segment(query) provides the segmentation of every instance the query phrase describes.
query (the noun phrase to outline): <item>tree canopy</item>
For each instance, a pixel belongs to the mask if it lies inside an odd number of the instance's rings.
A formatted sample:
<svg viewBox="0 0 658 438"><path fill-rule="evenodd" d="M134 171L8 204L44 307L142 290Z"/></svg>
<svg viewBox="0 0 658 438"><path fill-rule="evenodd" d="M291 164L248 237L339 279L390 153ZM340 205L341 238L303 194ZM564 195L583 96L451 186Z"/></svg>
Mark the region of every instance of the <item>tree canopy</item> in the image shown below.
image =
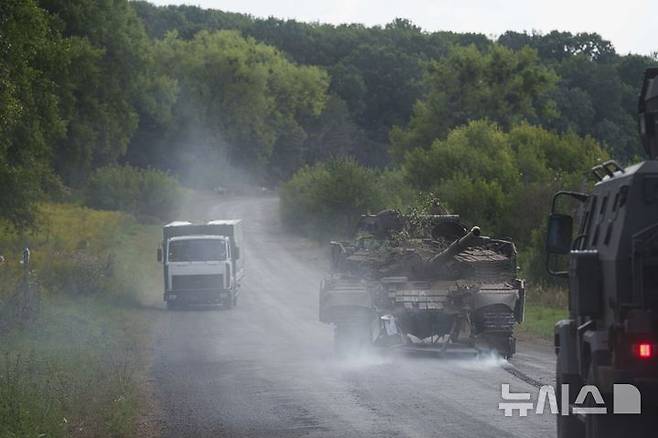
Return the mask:
<svg viewBox="0 0 658 438"><path fill-rule="evenodd" d="M459 213L473 223L499 235L512 236L519 244L528 243L532 231L543 219L553 193L560 188L578 188L585 180L586 174L593 165L608 158L607 154L592 137L583 138L571 133L560 135L526 123L515 124L508 131L491 122L480 120L454 130L444 139L437 139L428 149L417 148L407 153L402 166L407 181L418 190L436 193L449 209Z"/></svg>
<svg viewBox="0 0 658 438"><path fill-rule="evenodd" d="M464 48L458 47L453 49L448 57L431 62L425 81L425 96L416 103L407 129L394 128L391 134L392 145L396 154L401 157L404 151L413 148L429 146L435 138L444 138L451 129L473 120L486 119L496 122L505 128L522 121L550 120L555 114L552 102L548 97L548 93L554 86L557 77L551 70L541 65L535 51L525 47L516 52L496 44L482 53L474 45Z"/></svg>
<svg viewBox="0 0 658 438"><path fill-rule="evenodd" d="M30 224L33 203L41 197L84 188L97 169L122 164L167 170L187 185L207 187L244 177L263 184L278 185L300 169L322 161L349 156L362 166L406 170L419 160L470 160L472 166L482 166L483 191L507 193L508 179L490 169L506 169L521 158L511 151L511 137L524 130L541 139L550 134L557 143L571 145L559 153L590 164L589 158L576 153L581 142L598 142L606 154L627 163L639 155L636 127L636 97L643 70L656 61L655 57L617 53L611 43L596 33L551 32L547 34L508 32L494 40L478 33L426 32L408 20L399 18L383 26L336 25L257 17L190 6L155 6L143 1L113 0L7 0L0 5L0 217L20 226ZM471 136L481 131L488 160L460 145L466 128ZM417 173L407 180L425 191L436 185L423 182L427 170L417 162ZM455 153L436 152L436 145L447 142ZM456 193L464 185L451 176Z"/></svg>

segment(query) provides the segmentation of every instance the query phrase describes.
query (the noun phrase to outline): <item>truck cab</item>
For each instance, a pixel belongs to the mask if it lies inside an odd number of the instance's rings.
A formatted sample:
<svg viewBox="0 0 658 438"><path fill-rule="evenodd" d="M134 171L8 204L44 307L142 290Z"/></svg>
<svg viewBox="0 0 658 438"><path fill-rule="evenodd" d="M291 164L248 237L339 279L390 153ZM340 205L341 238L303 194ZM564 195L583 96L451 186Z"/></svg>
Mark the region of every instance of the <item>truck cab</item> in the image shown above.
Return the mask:
<svg viewBox="0 0 658 438"><path fill-rule="evenodd" d="M203 224L195 224L188 222L174 222L164 226L162 247L158 251L158 259L164 265L164 299L168 307L185 304L220 304L228 308L236 306L240 286L244 273L243 258L240 253L241 229L239 219L228 221L213 221Z"/></svg>

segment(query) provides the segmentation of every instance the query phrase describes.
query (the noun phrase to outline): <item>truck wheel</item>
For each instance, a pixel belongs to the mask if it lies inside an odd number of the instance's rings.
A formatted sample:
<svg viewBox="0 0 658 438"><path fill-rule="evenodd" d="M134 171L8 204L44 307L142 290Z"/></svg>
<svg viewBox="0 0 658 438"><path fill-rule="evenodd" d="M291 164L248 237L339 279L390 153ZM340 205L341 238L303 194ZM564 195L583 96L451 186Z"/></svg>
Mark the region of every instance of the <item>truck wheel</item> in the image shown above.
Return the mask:
<svg viewBox="0 0 658 438"><path fill-rule="evenodd" d="M233 307L237 306L238 302L238 295L236 294L234 295L233 296L232 303Z"/></svg>
<svg viewBox="0 0 658 438"><path fill-rule="evenodd" d="M177 304L173 301L167 301L166 304L166 309L170 311L175 310L178 308Z"/></svg>

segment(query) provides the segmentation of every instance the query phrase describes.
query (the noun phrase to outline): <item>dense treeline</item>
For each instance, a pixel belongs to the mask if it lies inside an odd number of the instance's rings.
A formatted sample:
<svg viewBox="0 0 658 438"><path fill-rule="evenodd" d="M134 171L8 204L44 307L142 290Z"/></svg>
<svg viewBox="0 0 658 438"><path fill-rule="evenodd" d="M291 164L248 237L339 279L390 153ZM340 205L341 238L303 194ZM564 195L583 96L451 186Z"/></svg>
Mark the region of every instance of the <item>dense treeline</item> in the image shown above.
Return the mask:
<svg viewBox="0 0 658 438"><path fill-rule="evenodd" d="M424 31L403 18L382 26L311 24L182 6L157 7L148 3L123 0L7 0L0 5L0 216L19 226L31 223L34 202L43 195L60 196L71 188L84 191L90 180L99 181L97 169L125 164L168 171L190 186L221 186L246 174L251 180L274 185L290 178L298 169L338 157L353 157L350 163L379 169L373 174L388 174L387 182L398 181L398 190L439 191L456 208L466 208L454 199L467 179L473 192L502 190L506 197L520 183L508 188L495 170L483 177L478 166L461 169L459 175L447 175L427 166L445 167L440 147L462 148L456 138L465 135L462 129L482 131L485 138L499 136L514 151L517 136L549 136L563 146L566 154L580 160L576 168L520 169L537 185L560 179L556 175L577 173L605 155L629 162L637 155L636 96L643 69L655 61L655 57L617 54L612 44L596 34L555 32L544 34L507 32L494 41L483 35ZM486 168L505 169L504 156L497 149ZM571 149L596 143L600 151L585 154ZM469 161L488 151L484 146L466 154ZM545 161L556 151L542 146ZM514 152L518 164L523 152Z"/></svg>
<svg viewBox="0 0 658 438"><path fill-rule="evenodd" d="M136 2L135 7L142 18L148 33L156 39L175 29L183 39L190 39L200 30L235 29L258 40L278 48L297 63L321 66L330 73L330 93L345 102L352 120L365 133L370 144L367 164L378 164L387 159L389 129L394 125L406 125L418 99L433 93L433 86L442 73L436 71L436 61L451 59L454 73L470 74L484 65L475 49L490 58L489 63L508 62L499 47L527 53L519 55L519 66L534 57L540 69L550 76L541 104L546 110L529 121L560 132L571 130L581 135L592 135L619 159L630 160L637 154L637 137L635 119L637 91L645 68L655 62L655 56L618 55L611 43L595 33L574 33L553 31L547 34L507 32L494 41L481 34L461 34L449 32L424 32L407 20L399 19L382 27L367 27L356 24L338 25L300 23L293 20L259 19L240 14L200 9L192 6L157 7L145 2ZM360 138L353 154L359 158L364 149L364 141ZM485 110L470 114L471 108L459 109L476 120ZM517 95L500 96L514 106ZM489 78L496 78L495 73L487 71ZM456 48L467 48L465 54ZM489 90L493 94L502 90ZM478 83L471 77L471 84Z"/></svg>

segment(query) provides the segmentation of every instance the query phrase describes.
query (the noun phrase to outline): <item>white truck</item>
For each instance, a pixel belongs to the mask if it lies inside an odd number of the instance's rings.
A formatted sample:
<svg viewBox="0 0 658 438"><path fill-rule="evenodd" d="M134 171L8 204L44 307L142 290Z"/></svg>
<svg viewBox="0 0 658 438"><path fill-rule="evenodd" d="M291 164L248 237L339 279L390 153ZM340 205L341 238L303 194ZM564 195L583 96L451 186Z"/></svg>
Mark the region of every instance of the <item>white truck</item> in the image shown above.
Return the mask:
<svg viewBox="0 0 658 438"><path fill-rule="evenodd" d="M173 222L164 226L162 246L157 250L157 259L164 265L164 299L168 309L185 304L220 304L227 308L231 308L237 304L240 285L244 275L244 257L241 253L242 235L241 220L215 220L201 224L194 224L190 222Z"/></svg>

